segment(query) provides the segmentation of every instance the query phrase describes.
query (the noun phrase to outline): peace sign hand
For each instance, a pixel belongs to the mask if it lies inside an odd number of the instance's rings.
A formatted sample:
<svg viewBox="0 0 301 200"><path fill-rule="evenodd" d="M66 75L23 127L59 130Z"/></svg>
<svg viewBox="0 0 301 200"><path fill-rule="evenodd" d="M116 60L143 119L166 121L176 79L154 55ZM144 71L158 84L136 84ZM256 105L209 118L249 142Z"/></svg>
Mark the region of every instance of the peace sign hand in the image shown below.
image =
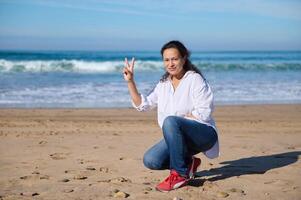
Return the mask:
<svg viewBox="0 0 301 200"><path fill-rule="evenodd" d="M130 64L127 59L126 57L125 59L125 65L123 69L123 73L125 81L129 82L132 81L133 81L134 75L134 66L135 60L133 57Z"/></svg>

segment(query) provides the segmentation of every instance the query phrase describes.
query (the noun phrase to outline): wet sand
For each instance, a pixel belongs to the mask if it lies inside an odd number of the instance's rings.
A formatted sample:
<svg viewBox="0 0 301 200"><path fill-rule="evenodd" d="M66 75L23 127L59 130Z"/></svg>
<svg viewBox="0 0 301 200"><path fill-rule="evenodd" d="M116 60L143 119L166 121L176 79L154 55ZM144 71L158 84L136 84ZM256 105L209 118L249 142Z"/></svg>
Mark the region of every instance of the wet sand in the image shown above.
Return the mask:
<svg viewBox="0 0 301 200"><path fill-rule="evenodd" d="M155 112L140 113L132 109L0 109L0 199L117 199L121 198L132 199L172 199L176 197L183 199L246 199L250 200L259 199L282 199L293 200L301 199L301 164L300 160L301 148L301 105L250 105L246 106L217 106L214 114L219 132L221 147L221 156L217 159L211 160L206 158L201 154L197 155L203 160L196 178L186 187L167 193L158 192L154 188L156 184L168 175L168 171L150 171L143 166L142 159L144 152L157 141L161 139L162 135L157 123Z"/></svg>

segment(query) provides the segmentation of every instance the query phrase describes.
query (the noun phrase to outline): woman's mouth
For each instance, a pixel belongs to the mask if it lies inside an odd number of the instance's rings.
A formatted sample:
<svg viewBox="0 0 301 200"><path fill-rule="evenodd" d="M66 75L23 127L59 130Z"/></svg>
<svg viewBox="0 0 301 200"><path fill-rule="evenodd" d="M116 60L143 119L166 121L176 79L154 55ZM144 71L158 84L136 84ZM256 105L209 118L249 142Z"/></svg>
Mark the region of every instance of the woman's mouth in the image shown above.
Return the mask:
<svg viewBox="0 0 301 200"><path fill-rule="evenodd" d="M175 68L168 68L169 71L175 71L177 69Z"/></svg>

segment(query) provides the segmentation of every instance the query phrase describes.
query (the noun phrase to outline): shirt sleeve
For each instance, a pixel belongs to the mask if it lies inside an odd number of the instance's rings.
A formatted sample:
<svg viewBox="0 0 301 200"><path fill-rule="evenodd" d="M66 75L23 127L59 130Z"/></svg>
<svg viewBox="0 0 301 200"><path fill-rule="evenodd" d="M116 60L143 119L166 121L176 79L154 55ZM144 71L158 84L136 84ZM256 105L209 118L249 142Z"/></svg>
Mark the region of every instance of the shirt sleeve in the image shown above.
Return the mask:
<svg viewBox="0 0 301 200"><path fill-rule="evenodd" d="M133 107L137 109L138 111L143 112L148 111L156 107L157 107L158 100L158 96L159 84L160 84L159 82L156 86L146 97L142 94L140 94L142 103L138 106L135 105L133 101L132 102Z"/></svg>
<svg viewBox="0 0 301 200"><path fill-rule="evenodd" d="M201 76L197 75L193 83L193 89L192 93L193 105L192 115L195 117L200 121L206 122L208 123L211 119L211 115L213 111L213 94L209 85L208 84Z"/></svg>

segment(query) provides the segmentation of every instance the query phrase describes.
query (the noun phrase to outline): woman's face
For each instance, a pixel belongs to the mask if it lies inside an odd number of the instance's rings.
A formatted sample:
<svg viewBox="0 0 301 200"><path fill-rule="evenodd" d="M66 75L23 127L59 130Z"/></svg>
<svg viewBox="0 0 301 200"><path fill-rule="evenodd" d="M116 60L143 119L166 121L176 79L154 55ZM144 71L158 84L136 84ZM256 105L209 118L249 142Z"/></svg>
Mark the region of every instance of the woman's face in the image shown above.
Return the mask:
<svg viewBox="0 0 301 200"><path fill-rule="evenodd" d="M167 48L169 49L165 49L163 53L163 60L165 68L168 73L173 76L177 76L182 74L184 70L183 67L185 63L185 58L182 58L179 51L175 48Z"/></svg>

